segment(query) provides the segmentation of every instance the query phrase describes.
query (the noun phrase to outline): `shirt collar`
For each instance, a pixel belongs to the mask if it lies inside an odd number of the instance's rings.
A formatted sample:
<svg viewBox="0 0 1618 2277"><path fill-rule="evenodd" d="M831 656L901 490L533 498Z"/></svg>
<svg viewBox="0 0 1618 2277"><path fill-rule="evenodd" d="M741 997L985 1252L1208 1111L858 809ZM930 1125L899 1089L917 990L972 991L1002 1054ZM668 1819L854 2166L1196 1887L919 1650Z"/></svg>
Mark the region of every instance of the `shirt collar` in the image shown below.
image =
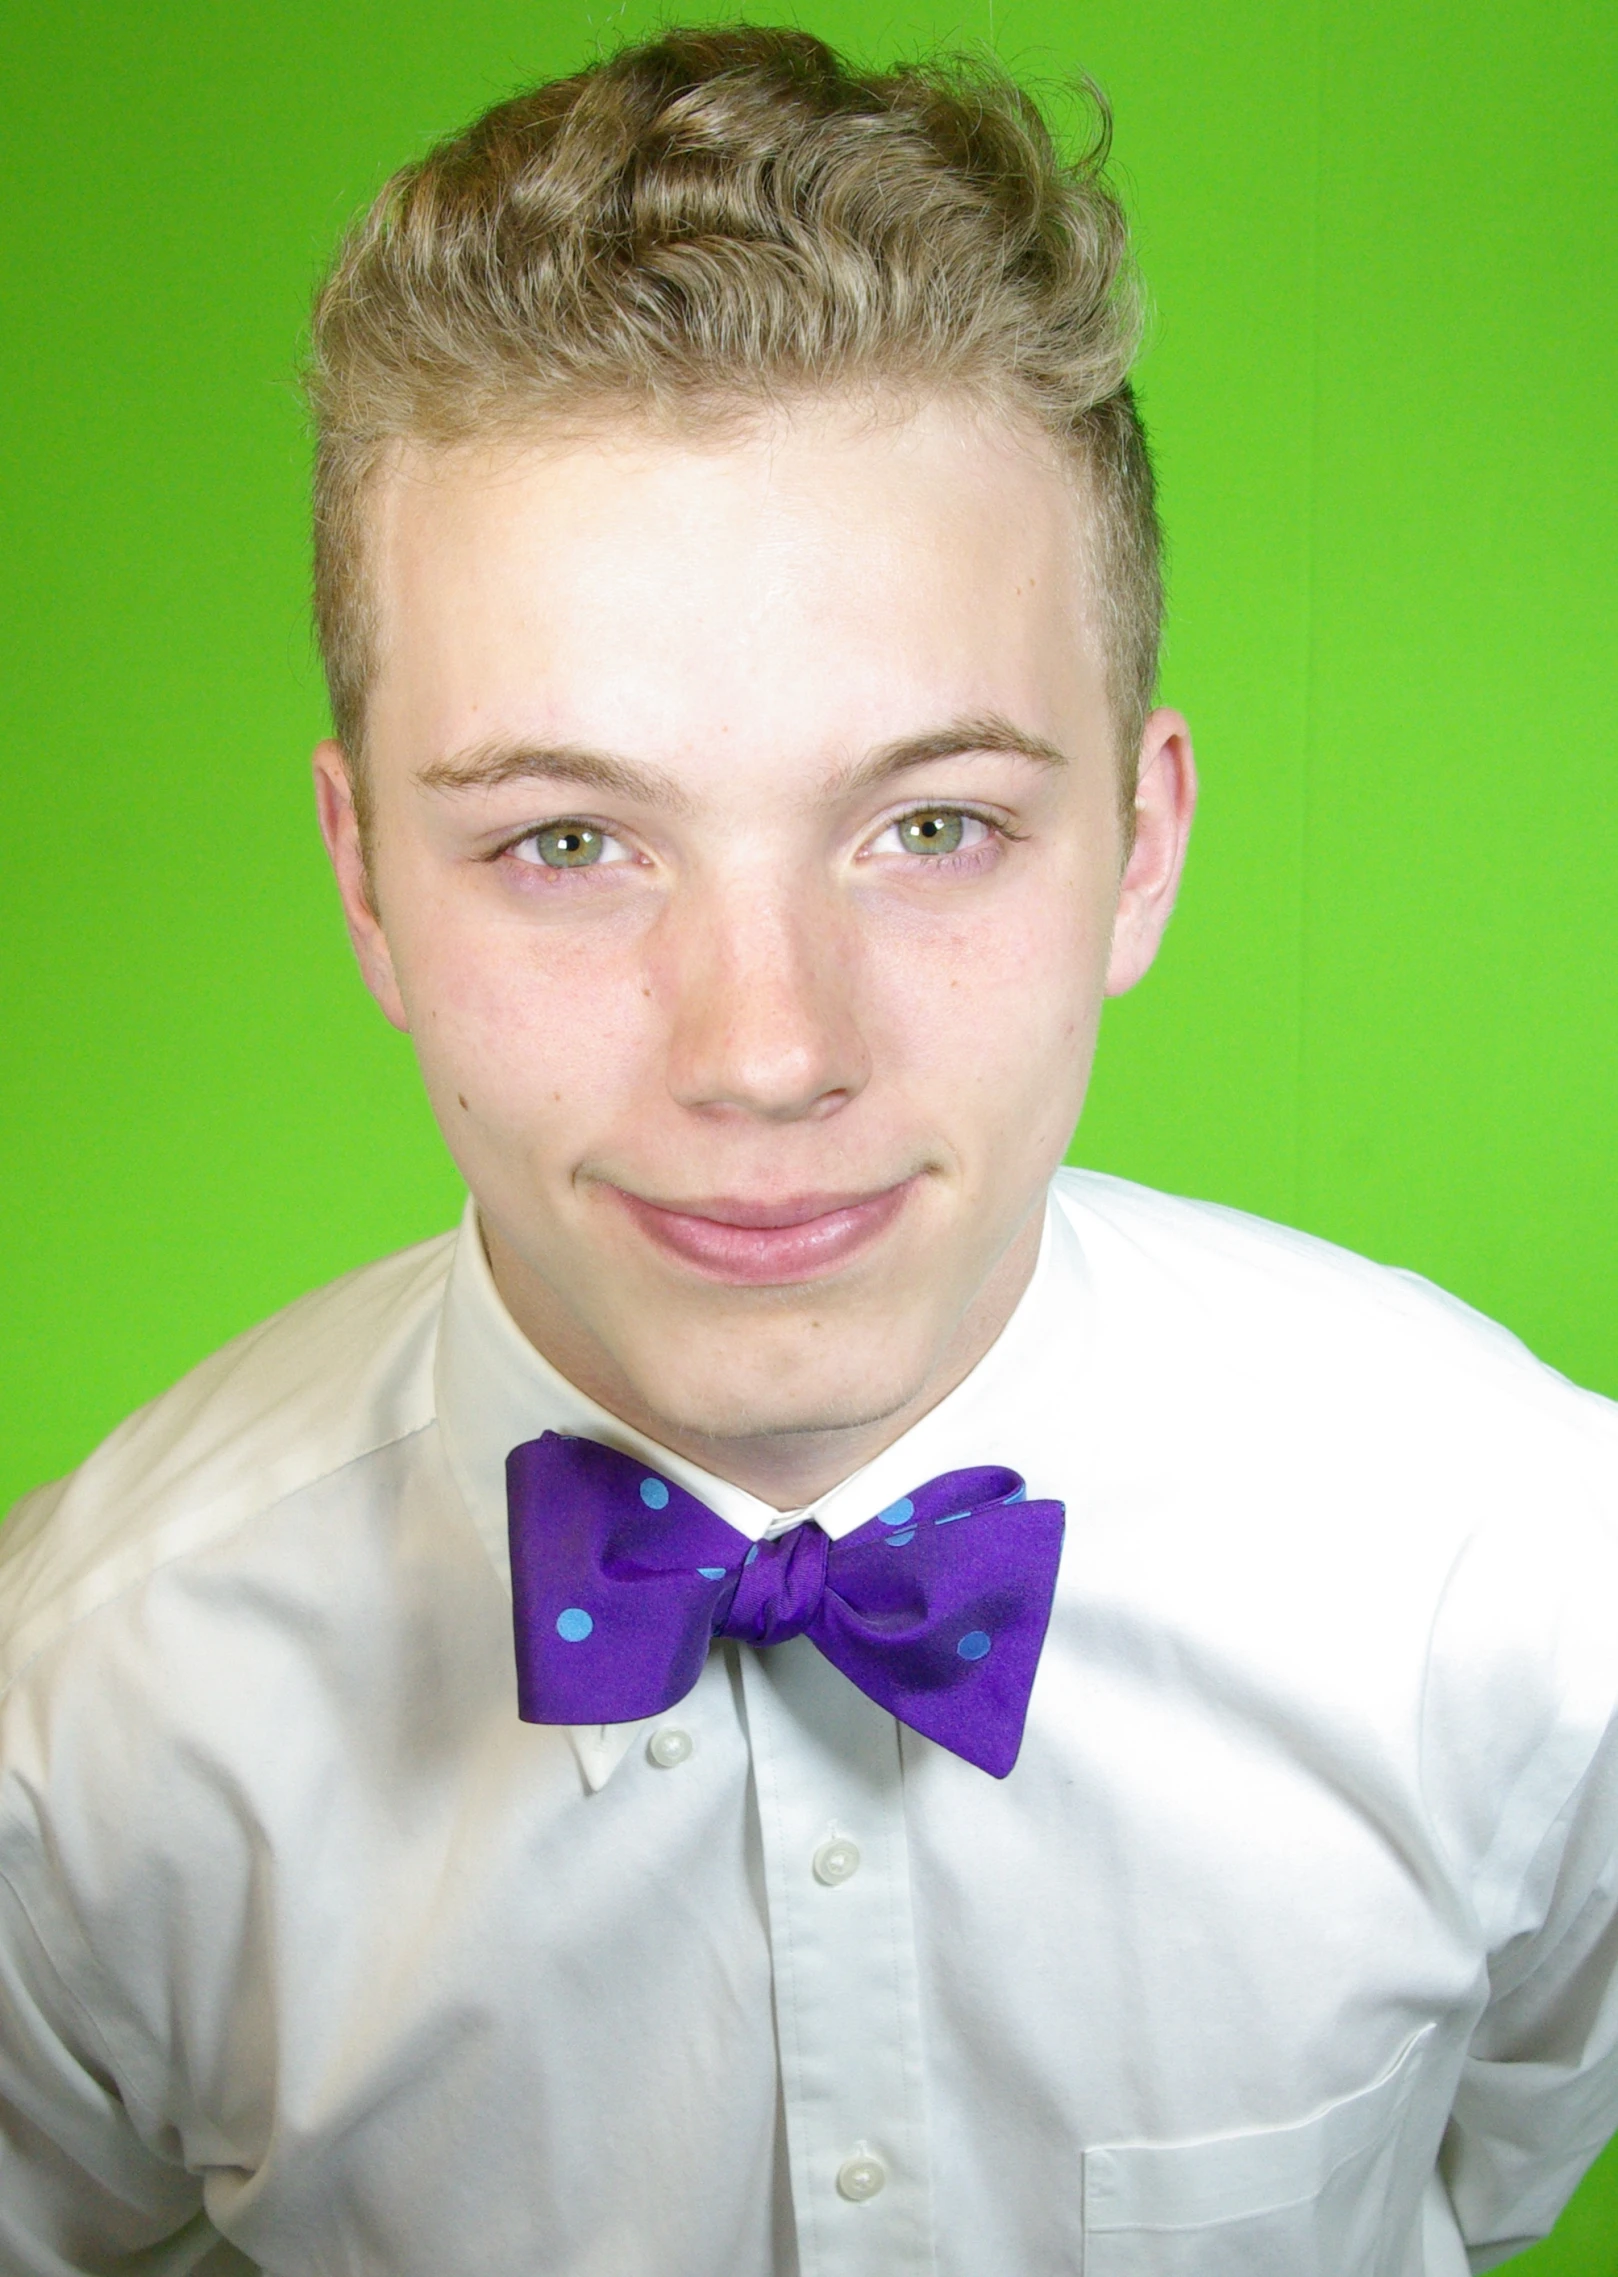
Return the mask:
<svg viewBox="0 0 1618 2277"><path fill-rule="evenodd" d="M948 1470L1000 1462L1026 1475L1032 1496L1059 1491L1055 1480L1039 1476L1053 1421L1071 1413L1088 1372L1082 1364L1090 1317L1083 1252L1064 1213L1048 1199L1039 1255L1029 1285L996 1342L956 1388L884 1451L801 1511L783 1513L630 1428L574 1386L522 1335L495 1287L470 1198L461 1223L443 1305L435 1363L436 1416L452 1475L496 1570L510 1587L504 1464L510 1449L549 1430L591 1437L626 1452L686 1487L740 1533L755 1541L812 1518L838 1540L920 1483ZM580 1729L571 1735L589 1786L602 1786L643 1726Z"/></svg>

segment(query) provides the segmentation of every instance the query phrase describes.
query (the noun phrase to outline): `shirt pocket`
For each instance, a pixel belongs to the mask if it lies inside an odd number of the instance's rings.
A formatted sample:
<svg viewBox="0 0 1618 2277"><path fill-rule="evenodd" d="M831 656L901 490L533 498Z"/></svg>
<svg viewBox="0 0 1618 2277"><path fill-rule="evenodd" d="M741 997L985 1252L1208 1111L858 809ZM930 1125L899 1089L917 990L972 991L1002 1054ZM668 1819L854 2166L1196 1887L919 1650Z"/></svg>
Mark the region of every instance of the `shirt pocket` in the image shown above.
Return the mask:
<svg viewBox="0 0 1618 2277"><path fill-rule="evenodd" d="M1423 2180L1401 2156L1404 2118L1433 2026L1418 2033L1376 2082L1295 2124L1167 2144L1133 2143L1099 2147L1084 2154L1084 2277L1394 2277L1404 2267L1409 2230L1417 2217Z"/></svg>

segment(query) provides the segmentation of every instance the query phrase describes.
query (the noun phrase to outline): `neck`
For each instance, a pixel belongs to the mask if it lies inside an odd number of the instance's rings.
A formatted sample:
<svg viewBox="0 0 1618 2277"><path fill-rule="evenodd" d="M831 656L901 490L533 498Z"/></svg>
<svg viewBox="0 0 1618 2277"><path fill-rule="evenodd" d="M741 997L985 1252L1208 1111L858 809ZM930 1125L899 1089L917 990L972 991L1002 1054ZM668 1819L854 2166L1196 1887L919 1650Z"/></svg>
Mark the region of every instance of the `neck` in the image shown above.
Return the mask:
<svg viewBox="0 0 1618 2277"><path fill-rule="evenodd" d="M551 1308L535 1302L528 1271L492 1226L484 1225L482 1238L497 1290L515 1322L535 1348L580 1392L623 1423L663 1447L781 1511L797 1511L827 1493L896 1442L962 1382L996 1341L1028 1285L1038 1256L1044 1209L1035 1207L986 1278L916 1388L890 1409L846 1424L719 1434L689 1428L650 1405L592 1337L582 1341L560 1332Z"/></svg>

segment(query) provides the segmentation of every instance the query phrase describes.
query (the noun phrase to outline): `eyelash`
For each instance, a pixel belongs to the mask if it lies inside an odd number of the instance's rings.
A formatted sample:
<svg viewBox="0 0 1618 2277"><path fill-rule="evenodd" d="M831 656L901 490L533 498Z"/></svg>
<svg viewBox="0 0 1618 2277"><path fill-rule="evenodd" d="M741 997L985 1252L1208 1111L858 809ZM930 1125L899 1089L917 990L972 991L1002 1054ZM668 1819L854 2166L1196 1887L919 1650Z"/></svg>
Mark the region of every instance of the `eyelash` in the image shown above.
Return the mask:
<svg viewBox="0 0 1618 2277"><path fill-rule="evenodd" d="M1011 828L1004 818L964 804L929 803L906 809L886 819L873 834L873 840L880 840L910 821L935 816L949 816L981 824L989 835L984 843L957 853L915 857L917 866L949 875L981 866L982 859L993 844L1015 842L1023 835ZM531 826L494 848L486 858L495 864L507 858L519 860L522 867L557 880L601 867L628 868L633 862L579 865L577 869L521 859L517 849L532 843L547 832L570 827L586 828L615 843L623 843L612 830L584 815L563 814Z"/></svg>
<svg viewBox="0 0 1618 2277"><path fill-rule="evenodd" d="M506 858L520 858L518 849L535 842L548 832L575 829L587 830L614 844L621 845L625 843L615 831L585 815L562 814L530 826L493 848L485 858L495 864ZM575 873L570 865L548 865L536 860L521 865L557 877ZM599 864L583 864L576 867L581 870L604 866ZM629 863L614 862L605 867L629 867Z"/></svg>
<svg viewBox="0 0 1618 2277"><path fill-rule="evenodd" d="M996 843L1008 843L1019 836L1003 819L967 805L939 803L910 808L890 818L875 835L879 839L899 830L909 821L935 817L952 817L981 824L988 835L981 844L954 853L917 857L917 865L932 873L957 874L979 868Z"/></svg>

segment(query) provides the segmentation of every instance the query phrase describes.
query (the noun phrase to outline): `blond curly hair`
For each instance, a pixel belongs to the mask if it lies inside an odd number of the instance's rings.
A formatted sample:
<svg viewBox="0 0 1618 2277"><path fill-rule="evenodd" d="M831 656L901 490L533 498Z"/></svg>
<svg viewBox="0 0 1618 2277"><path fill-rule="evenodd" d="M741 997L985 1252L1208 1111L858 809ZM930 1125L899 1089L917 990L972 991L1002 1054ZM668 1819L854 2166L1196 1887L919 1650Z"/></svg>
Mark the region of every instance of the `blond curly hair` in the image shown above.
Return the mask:
<svg viewBox="0 0 1618 2277"><path fill-rule="evenodd" d="M307 384L317 436L314 500L315 608L335 724L362 793L366 691L374 669L374 624L366 574L367 491L398 445L448 446L631 415L700 424L811 392L960 393L1039 426L1071 457L1086 483L1127 813L1133 801L1133 760L1154 691L1162 612L1161 551L1150 459L1128 379L1141 325L1124 214L1104 175L1111 121L1098 91L1087 88L1095 129L1079 156L1064 160L1035 101L990 65L949 57L867 74L800 30L723 26L673 30L499 104L393 177L347 237L315 301Z"/></svg>

